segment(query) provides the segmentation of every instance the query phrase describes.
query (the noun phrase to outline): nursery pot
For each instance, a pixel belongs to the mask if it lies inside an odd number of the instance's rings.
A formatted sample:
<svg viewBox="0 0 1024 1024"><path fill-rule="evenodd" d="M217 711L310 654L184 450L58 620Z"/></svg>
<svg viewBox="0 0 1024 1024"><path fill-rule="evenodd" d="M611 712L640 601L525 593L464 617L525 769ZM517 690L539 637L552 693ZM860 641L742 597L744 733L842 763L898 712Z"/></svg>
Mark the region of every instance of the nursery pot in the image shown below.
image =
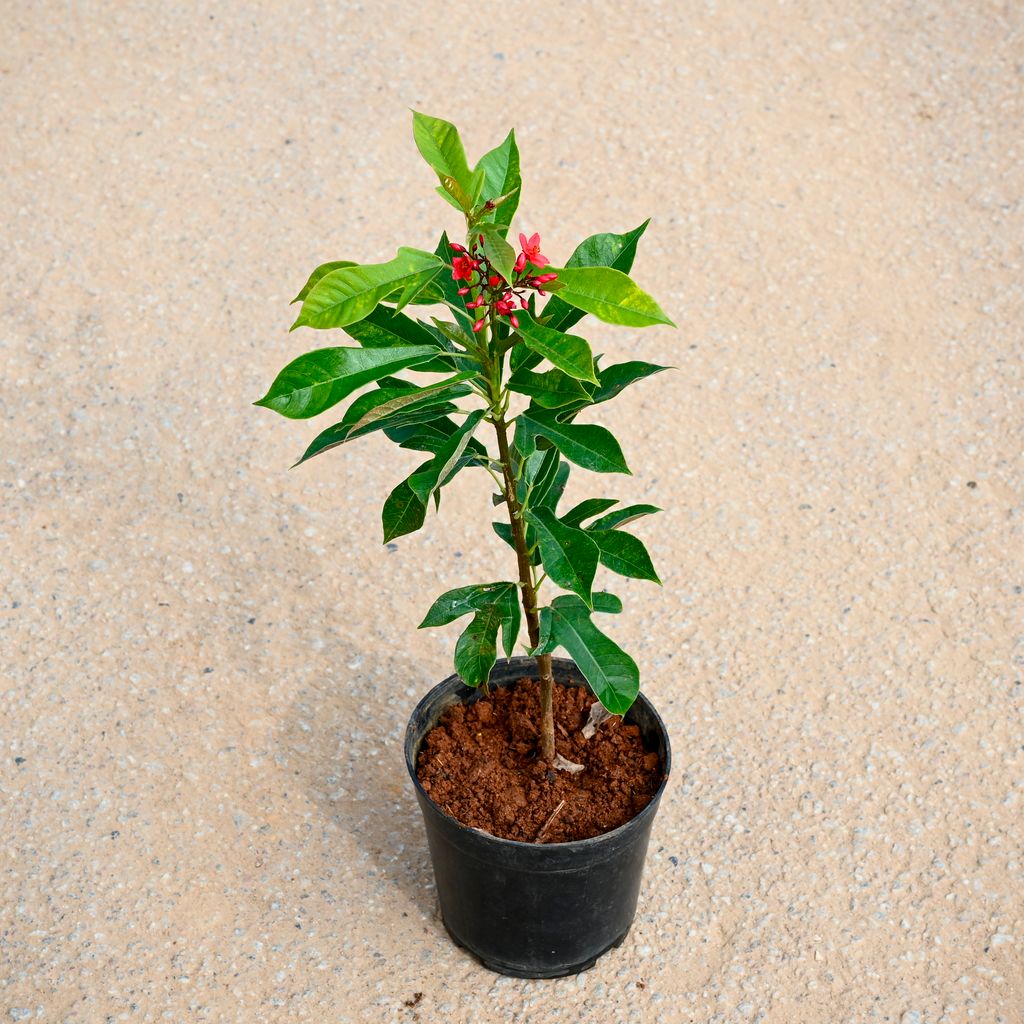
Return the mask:
<svg viewBox="0 0 1024 1024"><path fill-rule="evenodd" d="M472 703L484 694L468 687L454 674L433 688L416 706L406 731L405 759L424 818L443 921L452 939L477 957L485 967L502 974L531 978L548 978L578 973L591 967L604 952L623 943L634 918L649 834L670 770L670 742L662 720L648 700L640 695L624 719L640 728L646 747L659 755L664 778L650 803L634 818L610 832L589 839L560 843L534 844L504 839L464 826L442 811L421 787L415 771L421 743L446 709L457 703ZM506 687L537 673L534 658L519 657L497 662L490 675L490 686ZM553 659L554 680L565 685L588 686L579 669L569 660Z"/></svg>

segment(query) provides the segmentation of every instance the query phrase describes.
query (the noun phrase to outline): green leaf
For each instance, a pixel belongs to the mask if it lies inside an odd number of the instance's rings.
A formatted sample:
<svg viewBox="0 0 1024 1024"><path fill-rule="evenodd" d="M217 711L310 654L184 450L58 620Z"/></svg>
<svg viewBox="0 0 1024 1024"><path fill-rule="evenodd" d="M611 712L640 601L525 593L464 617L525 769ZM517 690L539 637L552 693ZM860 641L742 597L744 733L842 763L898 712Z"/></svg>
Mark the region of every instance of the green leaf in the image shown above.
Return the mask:
<svg viewBox="0 0 1024 1024"><path fill-rule="evenodd" d="M393 299L397 293L399 307L407 303L442 272L444 265L436 255L419 250L402 247L395 258L387 263L346 267L329 272L317 282L306 296L299 315L291 329L308 326L319 329L345 327L363 319L385 298Z"/></svg>
<svg viewBox="0 0 1024 1024"><path fill-rule="evenodd" d="M323 277L329 273L342 268L358 266L357 263L350 261L331 261L318 266L311 274L306 283L297 295L292 301L292 305L296 302L304 300L314 285Z"/></svg>
<svg viewBox="0 0 1024 1024"><path fill-rule="evenodd" d="M484 172L475 173L470 171L463 146L457 129L451 122L413 111L413 132L415 142L422 156L437 174L443 187L455 198L467 213L472 208L484 180Z"/></svg>
<svg viewBox="0 0 1024 1024"><path fill-rule="evenodd" d="M511 525L506 522L496 521L492 523L492 528L496 535L500 538L511 548L515 551L515 544ZM540 551L536 546L536 536L531 527L527 526L526 533L527 548L532 551L530 558L532 565L540 565L541 559Z"/></svg>
<svg viewBox="0 0 1024 1024"><path fill-rule="evenodd" d="M675 326L660 308L653 298L643 291L625 273L606 267L567 268L550 268L558 274L558 279L547 286L564 302L595 315L600 319L611 324L640 327L662 324Z"/></svg>
<svg viewBox="0 0 1024 1024"><path fill-rule="evenodd" d="M596 612L611 614L619 614L622 610L622 602L617 596L602 590L601 592L594 592L593 597L594 604L593 609Z"/></svg>
<svg viewBox="0 0 1024 1024"><path fill-rule="evenodd" d="M605 266L628 273L633 265L638 241L644 233L650 222L650 217L639 226L623 234L601 233L590 236L578 245L567 261L567 266L572 267Z"/></svg>
<svg viewBox="0 0 1024 1024"><path fill-rule="evenodd" d="M589 529L598 530L610 530L629 523L641 517L663 511L659 507L648 504L635 504L626 506L611 513L594 522Z"/></svg>
<svg viewBox="0 0 1024 1024"><path fill-rule="evenodd" d="M618 503L618 499L600 498L589 498L579 503L561 517L562 521L568 525L578 527L587 519L599 514Z"/></svg>
<svg viewBox="0 0 1024 1024"><path fill-rule="evenodd" d="M386 500L382 512L383 538L384 544L400 536L414 532L424 525L426 513L426 505L412 490L407 479L397 485Z"/></svg>
<svg viewBox="0 0 1024 1024"><path fill-rule="evenodd" d="M531 370L542 362L543 357L520 342L514 345L510 354L510 368L513 374L517 373L521 370Z"/></svg>
<svg viewBox="0 0 1024 1024"><path fill-rule="evenodd" d="M501 617L503 649L506 657L512 657L521 627L522 612L519 587L514 584L511 590L502 594L497 601L497 607Z"/></svg>
<svg viewBox="0 0 1024 1024"><path fill-rule="evenodd" d="M489 604L500 604L505 594L510 590L515 596L518 591L517 584L509 582L497 582L488 584L474 584L447 591L435 600L418 628L426 628L446 625L467 614L478 611Z"/></svg>
<svg viewBox="0 0 1024 1024"><path fill-rule="evenodd" d="M435 328L447 339L455 344L465 347L469 339L465 331L456 324L440 320L432 317Z"/></svg>
<svg viewBox="0 0 1024 1024"><path fill-rule="evenodd" d="M644 544L633 535L617 530L599 530L592 527L585 532L596 543L600 551L600 563L610 570L626 577L661 583Z"/></svg>
<svg viewBox="0 0 1024 1024"><path fill-rule="evenodd" d="M524 512L524 518L535 529L540 549L542 565L550 578L559 586L578 594L590 607L592 586L599 559L599 549L592 539L583 531L566 525L558 519L550 509L538 508Z"/></svg>
<svg viewBox="0 0 1024 1024"><path fill-rule="evenodd" d="M442 446L432 460L410 478L409 483L414 493L425 503L435 491L446 485L464 464L462 457L476 428L484 414L483 410L478 409L469 414L462 425Z"/></svg>
<svg viewBox="0 0 1024 1024"><path fill-rule="evenodd" d="M540 502L553 483L559 467L559 453L554 447L544 452L536 451L525 460L517 485L517 498L521 507L526 507Z"/></svg>
<svg viewBox="0 0 1024 1024"><path fill-rule="evenodd" d="M535 322L525 310L518 315L520 324L518 332L526 346L550 361L554 366L575 379L598 384L598 379L595 375L593 357L589 343L582 338L552 330Z"/></svg>
<svg viewBox="0 0 1024 1024"><path fill-rule="evenodd" d="M384 428L385 435L401 448L432 453L436 455L459 429L458 425L448 417L443 415L423 423L393 428L389 426ZM475 437L467 447L464 457L467 465L477 464L476 455L486 455L486 449Z"/></svg>
<svg viewBox="0 0 1024 1024"><path fill-rule="evenodd" d="M266 395L254 404L270 408L284 416L295 419L309 418L331 407L362 386L402 369L425 361L437 353L435 346L404 346L383 349L345 348L327 348L308 353L292 361L278 375Z"/></svg>
<svg viewBox="0 0 1024 1024"><path fill-rule="evenodd" d="M570 464L563 461L558 466L553 481L548 489L533 499L535 507L543 507L554 511L563 494L570 472Z"/></svg>
<svg viewBox="0 0 1024 1024"><path fill-rule="evenodd" d="M635 382L671 368L641 361L629 361L609 366L599 371L599 387L594 390L590 400L592 405L608 401L616 396L626 387Z"/></svg>
<svg viewBox="0 0 1024 1024"><path fill-rule="evenodd" d="M435 335L427 327L404 314L384 306L377 306L366 318L344 328L345 332L366 348L383 348L410 345L430 345L442 352L448 352L451 346L442 346ZM453 360L443 356L438 357L417 365L417 371L431 373L452 371Z"/></svg>
<svg viewBox="0 0 1024 1024"><path fill-rule="evenodd" d="M475 614L469 625L459 638L456 644L454 659L455 669L465 684L471 687L477 687L485 683L496 660L496 640L498 629L501 624L501 611L495 604L489 604Z"/></svg>
<svg viewBox="0 0 1024 1024"><path fill-rule="evenodd" d="M299 465L313 457L354 439L389 427L394 428L427 422L454 410L451 399L464 396L470 391L459 383L468 375L458 375L428 387L385 388L359 396L348 409L341 422L328 428L315 438L295 466Z"/></svg>
<svg viewBox="0 0 1024 1024"><path fill-rule="evenodd" d="M628 711L639 691L639 670L633 659L607 636L593 625L588 608L579 598L571 595L555 597L549 608L542 609L542 619L547 617L548 647L561 646L568 652L605 708L612 714L621 715Z"/></svg>
<svg viewBox="0 0 1024 1024"><path fill-rule="evenodd" d="M520 157L514 135L514 131L510 131L504 142L481 157L476 166L476 172L483 171L484 181L481 197L484 200L493 200L514 192L500 207L500 216L507 224L511 221L518 207L521 189ZM493 222L499 215L499 210L484 213L484 221Z"/></svg>
<svg viewBox="0 0 1024 1024"><path fill-rule="evenodd" d="M630 473L616 439L608 430L600 426L558 422L554 412L536 409L527 409L516 418L516 448L526 456L536 448L535 437L540 436L554 444L565 457L583 468L596 472L609 472Z"/></svg>
<svg viewBox="0 0 1024 1024"><path fill-rule="evenodd" d="M607 266L628 274L632 267L638 242L649 224L649 219L638 227L624 234L603 233L591 236L579 244L566 263L566 267ZM544 313L548 326L554 329L566 331L586 315L560 299L555 295L545 304Z"/></svg>
<svg viewBox="0 0 1024 1024"><path fill-rule="evenodd" d="M466 212L459 200L454 197L443 185L439 185L434 189L441 197L455 209L462 213Z"/></svg>
<svg viewBox="0 0 1024 1024"><path fill-rule="evenodd" d="M514 266L516 259L516 253L512 247L505 239L504 234L499 226L492 224L482 224L476 229L482 241L483 253L495 271L503 277L509 283L514 280Z"/></svg>
<svg viewBox="0 0 1024 1024"><path fill-rule="evenodd" d="M509 378L507 385L509 389L518 393L530 396L534 403L544 408L557 408L576 403L583 405L590 403L590 392L580 381L557 369L536 373L529 370L520 369Z"/></svg>

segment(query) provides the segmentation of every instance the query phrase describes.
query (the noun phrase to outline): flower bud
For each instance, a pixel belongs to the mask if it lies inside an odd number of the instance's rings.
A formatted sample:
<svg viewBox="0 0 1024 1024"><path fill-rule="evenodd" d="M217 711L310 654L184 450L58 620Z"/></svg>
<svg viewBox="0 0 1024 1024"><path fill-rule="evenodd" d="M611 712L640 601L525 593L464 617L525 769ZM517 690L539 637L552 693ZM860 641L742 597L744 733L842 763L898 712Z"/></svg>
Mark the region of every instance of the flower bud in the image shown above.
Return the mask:
<svg viewBox="0 0 1024 1024"><path fill-rule="evenodd" d="M453 242L448 242L451 249L457 252L463 253L467 251L465 247L460 244Z"/></svg>
<svg viewBox="0 0 1024 1024"><path fill-rule="evenodd" d="M485 323L485 319L481 318L474 323L472 329L474 333L478 333L483 327Z"/></svg>
<svg viewBox="0 0 1024 1024"><path fill-rule="evenodd" d="M464 288L459 288L457 294L463 296L470 292L470 288L466 287L462 287Z"/></svg>
<svg viewBox="0 0 1024 1024"><path fill-rule="evenodd" d="M518 274L522 272L526 265L527 261L526 254L521 252L514 266L514 271Z"/></svg>
<svg viewBox="0 0 1024 1024"><path fill-rule="evenodd" d="M495 275L491 275L488 279L488 284L492 287L496 287L502 280L501 276Z"/></svg>
<svg viewBox="0 0 1024 1024"><path fill-rule="evenodd" d="M510 314L509 319L511 326L515 329L519 329L519 321L515 314Z"/></svg>

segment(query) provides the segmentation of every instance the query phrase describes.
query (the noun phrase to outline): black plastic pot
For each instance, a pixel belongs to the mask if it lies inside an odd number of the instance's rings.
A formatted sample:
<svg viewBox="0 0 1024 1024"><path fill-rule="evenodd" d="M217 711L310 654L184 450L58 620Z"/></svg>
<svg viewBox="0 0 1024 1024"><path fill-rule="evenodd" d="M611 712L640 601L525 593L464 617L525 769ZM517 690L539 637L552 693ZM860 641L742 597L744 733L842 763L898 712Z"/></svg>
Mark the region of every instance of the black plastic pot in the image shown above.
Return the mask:
<svg viewBox="0 0 1024 1024"><path fill-rule="evenodd" d="M444 924L454 941L478 957L485 967L502 974L531 978L549 978L578 973L591 967L604 952L623 943L634 918L651 827L671 768L669 737L660 716L641 694L625 718L640 727L647 748L659 754L665 777L650 803L633 819L611 832L586 840L538 845L502 839L462 825L443 812L422 789L415 772L420 745L445 709L457 703L471 703L483 695L452 675L430 691L416 707L407 728L404 757L423 813ZM535 660L525 656L497 662L490 676L491 686L504 687L535 674ZM555 680L566 685L588 685L573 661L553 658Z"/></svg>

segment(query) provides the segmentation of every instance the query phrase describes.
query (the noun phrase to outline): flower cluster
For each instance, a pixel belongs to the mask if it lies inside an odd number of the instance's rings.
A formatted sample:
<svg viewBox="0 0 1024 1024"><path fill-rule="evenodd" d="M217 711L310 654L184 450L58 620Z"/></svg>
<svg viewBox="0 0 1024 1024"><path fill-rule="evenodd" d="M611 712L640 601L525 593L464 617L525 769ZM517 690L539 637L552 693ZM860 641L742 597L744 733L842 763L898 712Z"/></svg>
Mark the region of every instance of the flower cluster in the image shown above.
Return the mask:
<svg viewBox="0 0 1024 1024"><path fill-rule="evenodd" d="M467 309L480 311L472 330L477 333L484 327L491 308L497 316L507 317L513 329L520 327L515 312L517 302L521 308L527 309L529 304L526 292L533 289L538 295L545 295L543 286L558 278L556 273L536 274L551 262L540 252L540 239L537 233L528 238L522 232L519 236L520 252L515 262L513 280L509 282L493 268L483 251L483 234L472 240L469 248L450 242L450 247L456 254L452 261L452 278L467 283L458 289L458 295L465 296L475 292L475 297L466 303Z"/></svg>

